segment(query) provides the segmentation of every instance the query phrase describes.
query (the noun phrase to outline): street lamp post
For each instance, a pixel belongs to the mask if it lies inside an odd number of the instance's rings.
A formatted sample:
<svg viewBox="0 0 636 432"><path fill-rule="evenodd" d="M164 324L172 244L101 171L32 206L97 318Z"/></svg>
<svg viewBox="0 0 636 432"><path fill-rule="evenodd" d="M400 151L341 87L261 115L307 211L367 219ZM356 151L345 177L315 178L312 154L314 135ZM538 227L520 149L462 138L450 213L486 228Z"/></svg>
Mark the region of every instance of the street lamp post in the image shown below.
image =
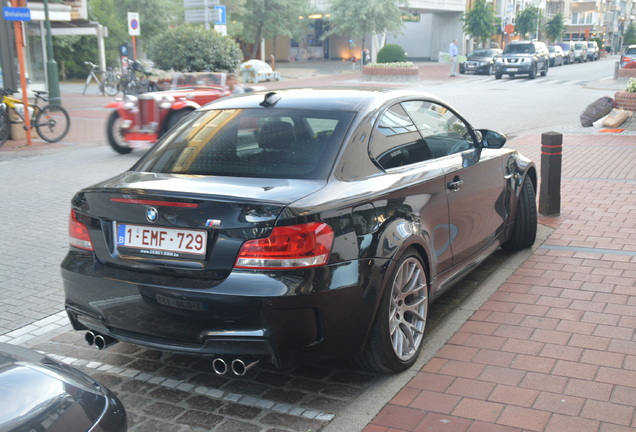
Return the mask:
<svg viewBox="0 0 636 432"><path fill-rule="evenodd" d="M54 58L52 39L49 12L49 4L48 0L43 0L45 16L46 40L47 62L46 66L49 98L52 103L61 104L58 69L57 68L57 64Z"/></svg>

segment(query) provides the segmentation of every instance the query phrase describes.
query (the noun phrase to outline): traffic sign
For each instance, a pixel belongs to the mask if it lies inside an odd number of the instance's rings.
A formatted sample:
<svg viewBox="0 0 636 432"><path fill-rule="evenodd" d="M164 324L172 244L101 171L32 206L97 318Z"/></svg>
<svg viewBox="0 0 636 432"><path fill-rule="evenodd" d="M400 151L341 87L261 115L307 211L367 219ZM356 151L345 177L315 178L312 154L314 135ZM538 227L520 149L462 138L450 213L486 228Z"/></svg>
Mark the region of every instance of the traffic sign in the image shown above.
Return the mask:
<svg viewBox="0 0 636 432"><path fill-rule="evenodd" d="M214 6L215 12L216 10L218 14L218 18L219 19L214 22L215 25L226 25L226 6L224 5L216 5L218 6Z"/></svg>
<svg viewBox="0 0 636 432"><path fill-rule="evenodd" d="M3 16L6 21L31 21L31 16L29 8L12 7L3 7Z"/></svg>
<svg viewBox="0 0 636 432"><path fill-rule="evenodd" d="M128 12L127 17L128 15L128 31L130 36L139 36L140 34L140 30L139 13L132 12Z"/></svg>

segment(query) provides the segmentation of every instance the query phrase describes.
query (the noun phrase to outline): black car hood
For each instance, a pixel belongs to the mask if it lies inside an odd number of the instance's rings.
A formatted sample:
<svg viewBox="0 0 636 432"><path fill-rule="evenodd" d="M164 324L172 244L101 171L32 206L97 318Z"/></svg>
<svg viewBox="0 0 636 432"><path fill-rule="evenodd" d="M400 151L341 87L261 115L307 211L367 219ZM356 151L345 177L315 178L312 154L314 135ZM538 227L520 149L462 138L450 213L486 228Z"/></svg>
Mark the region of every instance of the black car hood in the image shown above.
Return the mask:
<svg viewBox="0 0 636 432"><path fill-rule="evenodd" d="M37 353L20 347L6 344L0 344L0 430L7 431L45 430L51 432L77 430L89 430L100 418L108 405L107 395L102 387L86 375Z"/></svg>

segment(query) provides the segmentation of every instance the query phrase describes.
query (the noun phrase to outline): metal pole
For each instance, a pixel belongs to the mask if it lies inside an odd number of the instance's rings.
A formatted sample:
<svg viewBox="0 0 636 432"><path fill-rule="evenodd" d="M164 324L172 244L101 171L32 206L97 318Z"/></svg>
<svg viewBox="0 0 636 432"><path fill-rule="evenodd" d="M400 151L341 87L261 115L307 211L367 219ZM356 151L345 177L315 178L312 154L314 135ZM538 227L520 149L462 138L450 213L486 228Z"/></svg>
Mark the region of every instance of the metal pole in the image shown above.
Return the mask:
<svg viewBox="0 0 636 432"><path fill-rule="evenodd" d="M46 64L49 97L51 103L61 104L58 69L57 68L57 64L54 58L49 12L49 5L48 0L44 0L45 24L46 31L47 65Z"/></svg>

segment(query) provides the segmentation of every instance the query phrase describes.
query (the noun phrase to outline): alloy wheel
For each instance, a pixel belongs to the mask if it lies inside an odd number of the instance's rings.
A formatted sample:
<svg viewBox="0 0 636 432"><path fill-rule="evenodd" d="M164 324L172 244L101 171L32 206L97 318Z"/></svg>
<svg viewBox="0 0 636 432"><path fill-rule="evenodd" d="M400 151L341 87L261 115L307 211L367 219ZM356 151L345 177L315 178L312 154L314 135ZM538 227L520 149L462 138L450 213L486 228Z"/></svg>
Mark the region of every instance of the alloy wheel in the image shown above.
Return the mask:
<svg viewBox="0 0 636 432"><path fill-rule="evenodd" d="M425 271L420 261L414 257L410 257L402 263L396 274L392 287L391 297L389 307L389 326L391 343L396 356L403 361L407 361L416 355L422 342L425 328L428 303L428 289Z"/></svg>

